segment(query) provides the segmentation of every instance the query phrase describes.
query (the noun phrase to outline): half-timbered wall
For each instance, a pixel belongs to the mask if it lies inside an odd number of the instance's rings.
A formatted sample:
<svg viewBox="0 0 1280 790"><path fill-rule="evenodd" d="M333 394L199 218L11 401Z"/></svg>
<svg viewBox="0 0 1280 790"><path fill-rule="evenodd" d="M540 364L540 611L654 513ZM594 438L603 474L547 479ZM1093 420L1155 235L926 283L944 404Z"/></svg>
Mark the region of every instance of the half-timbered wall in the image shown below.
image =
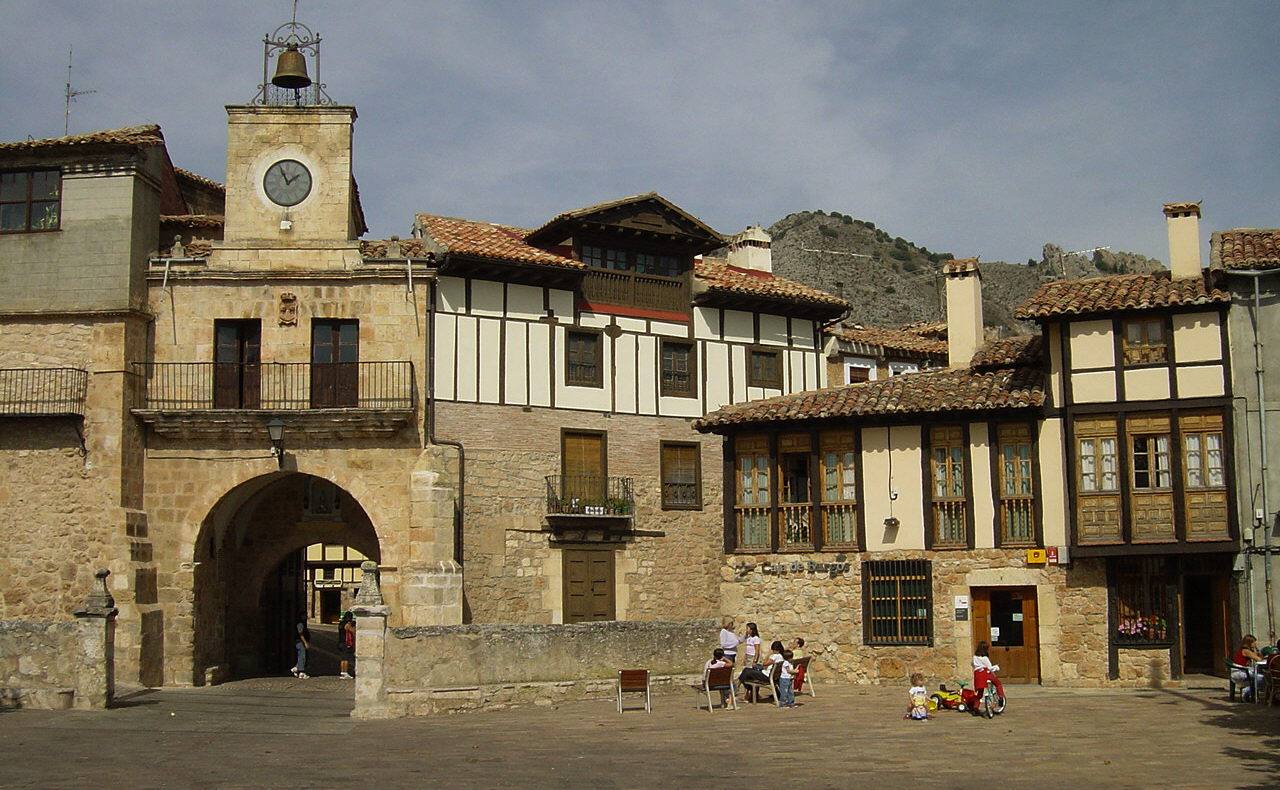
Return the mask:
<svg viewBox="0 0 1280 790"><path fill-rule="evenodd" d="M444 401L542 407L652 416L698 417L723 405L827 386L827 374L816 340L817 328L812 320L720 308L694 307L689 323L576 311L572 291L470 278L442 277L439 282L435 321L436 353L433 368L435 398ZM580 328L602 332L604 376L601 387L569 386L565 378L566 333ZM694 342L696 366L694 397L664 397L660 391L660 351L663 338ZM781 388L750 386L748 373L749 355L754 348L781 352Z"/></svg>

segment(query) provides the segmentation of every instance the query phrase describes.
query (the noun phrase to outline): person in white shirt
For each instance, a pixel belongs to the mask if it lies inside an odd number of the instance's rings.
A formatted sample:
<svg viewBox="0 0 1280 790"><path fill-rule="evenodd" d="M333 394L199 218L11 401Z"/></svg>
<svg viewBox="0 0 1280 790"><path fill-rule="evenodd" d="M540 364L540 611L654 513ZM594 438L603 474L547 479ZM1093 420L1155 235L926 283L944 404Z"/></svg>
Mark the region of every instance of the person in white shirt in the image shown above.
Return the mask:
<svg viewBox="0 0 1280 790"><path fill-rule="evenodd" d="M758 666L760 663L760 656L762 641L759 635L756 623L749 621L746 625L746 634L741 644L743 649L743 667L749 667Z"/></svg>
<svg viewBox="0 0 1280 790"><path fill-rule="evenodd" d="M745 666L739 676L739 684L744 687L744 701L751 701L750 688L745 686L745 682L749 681L765 685L769 684L770 679L768 667L783 661L783 643L779 640L775 640L771 645L771 655L762 665L754 666Z"/></svg>
<svg viewBox="0 0 1280 790"><path fill-rule="evenodd" d="M1002 684L999 678L996 674L999 670L999 666L991 662L989 656L989 647L987 641L981 641L975 650L972 662L974 671L974 691L980 695L988 682L994 683L998 697L1003 701L1005 696Z"/></svg>
<svg viewBox="0 0 1280 790"><path fill-rule="evenodd" d="M793 654L791 650L784 650L779 657L781 661L779 669L778 685L779 701L780 706L784 708L796 708L793 686L793 676L795 669L791 661Z"/></svg>
<svg viewBox="0 0 1280 790"><path fill-rule="evenodd" d="M724 657L730 661L736 663L737 657L738 647L741 642L734 630L735 621L732 617L727 617L722 620L722 627L719 634L719 641L720 647L724 652Z"/></svg>

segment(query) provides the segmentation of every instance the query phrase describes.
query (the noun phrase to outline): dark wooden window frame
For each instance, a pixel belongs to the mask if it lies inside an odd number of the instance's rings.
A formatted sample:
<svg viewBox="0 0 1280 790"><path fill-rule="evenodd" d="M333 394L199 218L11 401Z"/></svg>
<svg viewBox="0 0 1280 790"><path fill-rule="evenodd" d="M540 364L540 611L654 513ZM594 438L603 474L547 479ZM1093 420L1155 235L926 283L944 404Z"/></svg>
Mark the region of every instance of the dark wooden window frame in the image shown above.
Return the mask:
<svg viewBox="0 0 1280 790"><path fill-rule="evenodd" d="M990 449L991 477L993 500L996 509L994 527L994 547L1010 546L1017 547L1044 547L1042 485L1039 455L1037 424L1033 421L1004 421L988 423L988 442ZM1003 528L1001 518L1001 503L1003 496L1002 480L1003 468L1003 448L999 434L1001 425L1024 425L1029 429L1030 443L1030 455L1034 529L1033 541L1008 543L1003 540Z"/></svg>
<svg viewBox="0 0 1280 790"><path fill-rule="evenodd" d="M971 549L975 548L975 523L970 425L967 421L959 424L921 425L922 468L924 512L926 516L925 531L925 548L929 550L949 551ZM963 509L964 513L966 538L964 544L935 546L934 535L933 452L934 448L931 435L932 428L958 427L961 431L962 472L965 489Z"/></svg>
<svg viewBox="0 0 1280 790"><path fill-rule="evenodd" d="M687 253L674 251L654 245L633 245L612 240L589 237L583 239L578 243L576 252L580 261L592 268L608 271L622 271L651 276L677 279L686 275L692 268L692 258ZM673 273L641 271L637 270L637 259L641 254L657 258L671 258L675 260L676 271ZM622 253L627 267L620 269L606 265L594 266L588 262L585 252L586 247L598 248L607 262L609 252Z"/></svg>
<svg viewBox="0 0 1280 790"><path fill-rule="evenodd" d="M602 440L601 445L601 476L607 478L608 474L608 431L593 429L562 427L560 431L560 473L564 478L568 474L565 464L564 440L568 434L601 436Z"/></svg>
<svg viewBox="0 0 1280 790"><path fill-rule="evenodd" d="M591 328L575 327L566 329L565 340L565 386L571 386L597 388L603 388L604 372L604 335L603 330ZM585 379L579 379L575 380L571 374L572 368L570 361L571 346L574 335L585 336L593 336L595 340L595 376L589 380Z"/></svg>
<svg viewBox="0 0 1280 790"><path fill-rule="evenodd" d="M659 345L659 383L661 396L666 397L697 398L699 389L698 343L693 340L680 340L672 338L661 338ZM684 391L667 387L664 369L666 357L666 349L672 346L682 347L688 351L688 372L689 388Z"/></svg>
<svg viewBox="0 0 1280 790"><path fill-rule="evenodd" d="M61 230L61 223L63 211L63 180L61 168L18 168L1 170L0 174L9 175L20 173L27 174L26 193L24 198L19 200L6 200L0 199L0 205L24 205L26 212L26 222L23 228L0 230L0 235L53 232ZM56 201L52 199L45 199L33 200L32 189L34 180L32 175L36 173L58 173L58 188ZM56 224L52 227L46 228L32 228L31 223L33 214L32 209L33 204L57 202L58 207Z"/></svg>
<svg viewBox="0 0 1280 790"><path fill-rule="evenodd" d="M1122 648L1171 648L1177 643L1177 575L1173 570L1167 557L1113 557L1109 563L1109 579L1110 607L1114 613L1110 635L1112 641ZM1122 586L1138 591L1143 600L1136 606L1124 606L1121 600ZM1151 625L1152 618L1158 618L1162 623Z"/></svg>
<svg viewBox="0 0 1280 790"><path fill-rule="evenodd" d="M1172 341L1170 317L1162 314L1154 314L1120 319L1116 319L1113 329L1117 334L1117 348L1120 357L1116 360L1118 370L1168 367L1173 363L1172 354ZM1149 330L1145 327L1159 325L1162 335L1164 354L1164 360L1129 362L1129 329L1130 325L1144 325L1143 336L1144 340L1149 340ZM1144 342L1143 346L1157 347L1153 344Z"/></svg>
<svg viewBox="0 0 1280 790"><path fill-rule="evenodd" d="M934 646L933 611L933 586L932 563L926 559L909 559L905 560L864 560L861 565L862 591L863 643L870 647L893 646ZM897 598L899 612L897 617L898 627L895 637L874 637L872 626L872 590L873 576L877 581L893 576L898 583ZM903 635L902 600L902 581L904 576L912 576L917 580L922 577L927 581L925 600L925 635Z"/></svg>
<svg viewBox="0 0 1280 790"><path fill-rule="evenodd" d="M660 476L661 506L663 510L676 510L699 511L703 509L703 500L701 454L701 443L696 442L670 441L660 441ZM667 501L666 490L667 477L666 458L666 452L667 447L678 448L690 448L694 449L695 503L671 503Z"/></svg>
<svg viewBox="0 0 1280 790"><path fill-rule="evenodd" d="M783 366L784 362L783 349L764 346L751 346L747 348L746 359L747 386L771 389L782 389L784 377ZM756 375L753 358L757 354L767 354L773 356L777 361L777 378L761 378Z"/></svg>

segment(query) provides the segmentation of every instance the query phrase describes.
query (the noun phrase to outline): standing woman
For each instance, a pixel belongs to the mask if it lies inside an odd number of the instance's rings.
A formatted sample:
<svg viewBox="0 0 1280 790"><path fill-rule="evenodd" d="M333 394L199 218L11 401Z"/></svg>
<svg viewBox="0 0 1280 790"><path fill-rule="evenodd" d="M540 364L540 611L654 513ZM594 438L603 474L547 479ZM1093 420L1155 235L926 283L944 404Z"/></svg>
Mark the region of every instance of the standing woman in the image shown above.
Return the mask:
<svg viewBox="0 0 1280 790"><path fill-rule="evenodd" d="M722 621L722 627L719 633L719 644L724 653L724 657L731 662L736 663L737 659L738 646L741 642L734 630L735 620L731 617L725 617Z"/></svg>
<svg viewBox="0 0 1280 790"><path fill-rule="evenodd" d="M340 658L340 678L351 678L350 670L350 662L354 659L355 631L353 612L347 611L343 615L338 627L338 637Z"/></svg>
<svg viewBox="0 0 1280 790"><path fill-rule="evenodd" d="M749 667L758 666L761 662L761 649L762 641L758 633L757 623L751 622L746 623L746 632L742 643L743 647L743 667Z"/></svg>
<svg viewBox="0 0 1280 790"><path fill-rule="evenodd" d="M307 627L305 614L303 614L296 626L297 637L295 643L297 662L290 670L293 675L302 679L310 678L305 672L306 666L307 651L310 647L310 633Z"/></svg>

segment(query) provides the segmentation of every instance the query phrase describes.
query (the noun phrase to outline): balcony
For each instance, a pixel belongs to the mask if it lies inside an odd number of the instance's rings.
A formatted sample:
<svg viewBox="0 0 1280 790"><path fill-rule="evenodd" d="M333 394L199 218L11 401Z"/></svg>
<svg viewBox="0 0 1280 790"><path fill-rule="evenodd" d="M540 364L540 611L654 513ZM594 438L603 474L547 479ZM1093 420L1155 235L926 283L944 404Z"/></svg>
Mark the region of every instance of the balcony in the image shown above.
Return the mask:
<svg viewBox="0 0 1280 790"><path fill-rule="evenodd" d="M562 540L603 540L616 539L619 535L632 532L635 507L633 480L627 477L608 477L592 475L552 475L546 477L547 521Z"/></svg>
<svg viewBox="0 0 1280 790"><path fill-rule="evenodd" d="M87 371L75 368L11 368L0 370L0 415L13 416L64 416L83 417L87 391L88 375Z"/></svg>
<svg viewBox="0 0 1280 790"><path fill-rule="evenodd" d="M621 306L683 314L689 314L691 294L689 274L675 277L639 273L632 271L591 268L584 274L581 287L583 299L592 305Z"/></svg>
<svg viewBox="0 0 1280 790"><path fill-rule="evenodd" d="M413 366L408 360L342 363L223 363L207 362L135 363L131 366L139 381L141 406L132 413L161 435L213 435L236 436L259 435L266 420L277 416L315 436L387 435L396 433L413 420L416 405Z"/></svg>

